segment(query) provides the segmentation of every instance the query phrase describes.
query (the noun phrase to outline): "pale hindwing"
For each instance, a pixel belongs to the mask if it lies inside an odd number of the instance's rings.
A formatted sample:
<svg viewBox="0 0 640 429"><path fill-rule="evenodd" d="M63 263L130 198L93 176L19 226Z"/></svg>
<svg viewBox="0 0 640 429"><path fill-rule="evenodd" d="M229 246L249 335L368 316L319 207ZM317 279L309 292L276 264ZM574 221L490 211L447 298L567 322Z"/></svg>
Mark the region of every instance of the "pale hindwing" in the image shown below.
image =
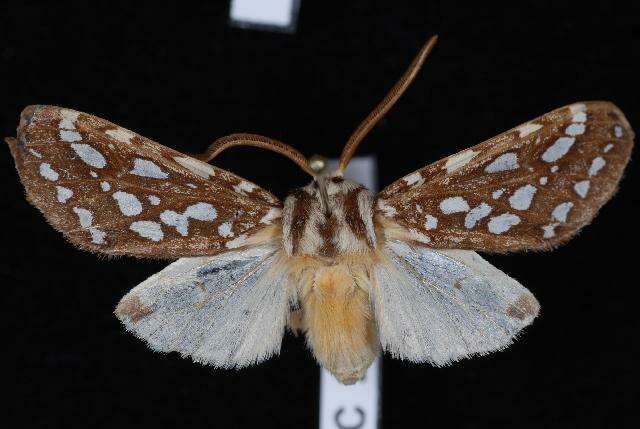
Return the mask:
<svg viewBox="0 0 640 429"><path fill-rule="evenodd" d="M531 293L516 281L491 265L474 252L462 250L437 250L421 247L413 247L406 243L398 241L391 241L386 244L375 273L377 281L372 297L377 319L382 347L395 357L417 362L427 361L439 367L471 355L486 354L509 346L520 330L531 323L538 313L539 305Z"/></svg>
<svg viewBox="0 0 640 429"><path fill-rule="evenodd" d="M286 277L281 253L275 246L263 245L241 251L231 252L211 257L184 258L180 259L136 287L123 298L116 309L116 314L128 330L147 342L152 349L163 352L177 351L184 356L190 356L195 361L219 367L242 367L260 362L279 352L289 308L289 299L286 286Z"/></svg>

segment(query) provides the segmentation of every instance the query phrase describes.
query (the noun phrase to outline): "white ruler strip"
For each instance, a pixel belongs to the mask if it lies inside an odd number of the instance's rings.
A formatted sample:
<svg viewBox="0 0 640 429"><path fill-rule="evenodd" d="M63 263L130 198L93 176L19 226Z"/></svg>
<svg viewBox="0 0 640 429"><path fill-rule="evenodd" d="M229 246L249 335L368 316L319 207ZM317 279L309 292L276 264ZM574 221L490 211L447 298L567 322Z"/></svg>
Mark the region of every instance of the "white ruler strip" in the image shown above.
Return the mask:
<svg viewBox="0 0 640 429"><path fill-rule="evenodd" d="M230 20L233 25L244 28L251 28L291 32L295 31L300 0L231 0L230 9Z"/></svg>
<svg viewBox="0 0 640 429"><path fill-rule="evenodd" d="M379 423L380 389L381 378L380 365L380 358L377 358L368 370L364 379L351 386L341 385L325 368L321 369L320 398L320 429L376 429ZM372 155L365 157L356 157L352 159L345 173L345 177L362 184L373 191L377 191L377 161ZM338 160L330 160L329 165L332 170L338 166Z"/></svg>

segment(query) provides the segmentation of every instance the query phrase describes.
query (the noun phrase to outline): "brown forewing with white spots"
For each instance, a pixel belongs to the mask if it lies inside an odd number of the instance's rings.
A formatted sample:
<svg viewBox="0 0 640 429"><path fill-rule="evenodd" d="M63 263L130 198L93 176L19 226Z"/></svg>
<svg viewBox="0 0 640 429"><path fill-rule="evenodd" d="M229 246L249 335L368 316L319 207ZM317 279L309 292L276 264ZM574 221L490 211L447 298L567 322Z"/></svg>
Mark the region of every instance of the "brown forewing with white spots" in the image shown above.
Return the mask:
<svg viewBox="0 0 640 429"><path fill-rule="evenodd" d="M550 248L567 240L594 217L602 205L613 195L630 156L634 135L625 117L616 106L608 102L583 102L560 108L482 143L429 165L391 184L380 193L377 205L378 219L386 225L405 227L413 239L435 248L458 248L499 252Z"/></svg>
<svg viewBox="0 0 640 429"><path fill-rule="evenodd" d="M95 116L53 106L29 106L22 112L16 138L8 141L29 200L43 213L49 222L73 243L84 249L112 254L174 258L184 256L211 255L242 246L251 237L280 217L281 204L272 194L237 176L168 148Z"/></svg>

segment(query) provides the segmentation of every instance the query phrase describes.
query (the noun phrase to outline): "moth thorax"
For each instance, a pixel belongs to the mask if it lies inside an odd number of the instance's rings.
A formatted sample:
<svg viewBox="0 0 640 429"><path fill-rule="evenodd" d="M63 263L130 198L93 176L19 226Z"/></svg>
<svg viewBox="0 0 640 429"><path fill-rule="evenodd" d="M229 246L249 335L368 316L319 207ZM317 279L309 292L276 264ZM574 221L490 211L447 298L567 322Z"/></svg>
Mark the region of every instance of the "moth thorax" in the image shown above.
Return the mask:
<svg viewBox="0 0 640 429"><path fill-rule="evenodd" d="M322 177L315 180L305 187L296 189L285 199L283 215L283 245L289 256L301 255L331 257L353 253L369 252L375 247L376 239L373 221L373 207L374 195L360 184L337 177Z"/></svg>

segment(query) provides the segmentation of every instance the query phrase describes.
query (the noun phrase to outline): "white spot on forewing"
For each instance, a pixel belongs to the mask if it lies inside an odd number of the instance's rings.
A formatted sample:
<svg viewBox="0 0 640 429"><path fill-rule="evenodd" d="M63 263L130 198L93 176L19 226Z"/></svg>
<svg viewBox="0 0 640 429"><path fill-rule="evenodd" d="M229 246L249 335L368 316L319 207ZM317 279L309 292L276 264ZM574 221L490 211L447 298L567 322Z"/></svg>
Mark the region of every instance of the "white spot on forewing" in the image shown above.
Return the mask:
<svg viewBox="0 0 640 429"><path fill-rule="evenodd" d="M465 212L469 210L470 208L467 202L464 198L458 196L456 197L452 197L442 200L439 205L441 211L445 214L450 214L454 213Z"/></svg>
<svg viewBox="0 0 640 429"><path fill-rule="evenodd" d="M467 150L457 154L449 157L445 163L444 167L449 174L463 167L469 163L476 155L480 153L479 151Z"/></svg>
<svg viewBox="0 0 640 429"><path fill-rule="evenodd" d="M501 197L505 190L506 189L503 188L493 191L492 196L493 200L498 199Z"/></svg>
<svg viewBox="0 0 640 429"><path fill-rule="evenodd" d="M546 162L554 162L563 157L569 150L575 142L575 137L560 137L550 146L546 150L542 155L542 160Z"/></svg>
<svg viewBox="0 0 640 429"><path fill-rule="evenodd" d="M79 116L79 112L72 111L67 109L63 109L60 111L61 119L59 126L60 129L75 130L75 122Z"/></svg>
<svg viewBox="0 0 640 429"><path fill-rule="evenodd" d="M623 130L621 126L617 125L615 126L614 127L614 133L615 137L620 138L623 136Z"/></svg>
<svg viewBox="0 0 640 429"><path fill-rule="evenodd" d="M485 172L489 173L493 173L512 170L519 168L517 154L512 152L508 152L503 154L499 156L491 163L485 167Z"/></svg>
<svg viewBox="0 0 640 429"><path fill-rule="evenodd" d="M111 196L117 201L120 211L126 216L134 216L140 214L142 211L142 204L135 195L125 192L121 191L117 191Z"/></svg>
<svg viewBox="0 0 640 429"><path fill-rule="evenodd" d="M79 219L80 226L85 229L89 232L92 238L92 242L95 244L103 244L106 233L102 231L96 227L92 226L93 220L93 216L92 212L84 208L80 207L74 207L72 210L76 213Z"/></svg>
<svg viewBox="0 0 640 429"><path fill-rule="evenodd" d="M542 177L540 177L539 182L542 185L546 185L548 182L548 177L544 176Z"/></svg>
<svg viewBox="0 0 640 429"><path fill-rule="evenodd" d="M586 112L580 112L573 114L572 119L573 122L582 123L586 122L587 118Z"/></svg>
<svg viewBox="0 0 640 429"><path fill-rule="evenodd" d="M116 128L118 129L106 130L105 133L116 140L120 142L130 144L132 139L136 134L123 128Z"/></svg>
<svg viewBox="0 0 640 429"><path fill-rule="evenodd" d="M574 184L574 189L575 191L580 197L585 198L589 190L590 186L590 181L588 180L584 180Z"/></svg>
<svg viewBox="0 0 640 429"><path fill-rule="evenodd" d="M198 188L196 187L198 186L192 183L188 183L185 185L191 188L194 189Z"/></svg>
<svg viewBox="0 0 640 429"><path fill-rule="evenodd" d="M73 196L73 192L71 189L61 186L56 186L57 192L57 198L58 202L62 203L66 203L67 200Z"/></svg>
<svg viewBox="0 0 640 429"><path fill-rule="evenodd" d="M610 143L608 144L603 148L603 152L606 153L608 153L614 146L614 145Z"/></svg>
<svg viewBox="0 0 640 429"><path fill-rule="evenodd" d="M95 244L103 244L106 236L105 232L95 227L91 227L88 229L90 233L92 238L92 242Z"/></svg>
<svg viewBox="0 0 640 429"><path fill-rule="evenodd" d="M544 126L543 125L535 123L528 123L521 126L516 129L519 133L519 138L522 138L542 128Z"/></svg>
<svg viewBox="0 0 640 429"><path fill-rule="evenodd" d="M281 209L273 207L268 210L268 212L260 219L260 223L266 224L270 224L275 219L279 218L281 215Z"/></svg>
<svg viewBox="0 0 640 429"><path fill-rule="evenodd" d="M135 232L139 234L141 237L150 239L151 240L157 242L164 238L164 234L160 224L156 222L152 221L135 221L130 225L130 229Z"/></svg>
<svg viewBox="0 0 640 429"><path fill-rule="evenodd" d="M243 234L232 240L226 242L226 247L232 249L240 247L245 244L245 243L247 239L247 234Z"/></svg>
<svg viewBox="0 0 640 429"><path fill-rule="evenodd" d="M574 124L570 124L566 129L564 133L570 136L575 136L580 135L584 133L586 128L584 123L572 123Z"/></svg>
<svg viewBox="0 0 640 429"><path fill-rule="evenodd" d="M152 205L156 206L160 204L161 200L158 196L154 195L150 195L147 197L151 205Z"/></svg>
<svg viewBox="0 0 640 429"><path fill-rule="evenodd" d="M42 158L42 155L38 152L33 149L30 148L29 151L32 155L38 158Z"/></svg>
<svg viewBox="0 0 640 429"><path fill-rule="evenodd" d="M209 203L200 202L195 204L188 206L184 213L185 216L195 219L203 221L212 221L217 218L217 212L215 208Z"/></svg>
<svg viewBox="0 0 640 429"><path fill-rule="evenodd" d="M543 231L543 237L546 238L551 238L555 236L555 229L558 224L556 223L551 223L553 224L549 224L542 227Z"/></svg>
<svg viewBox="0 0 640 429"><path fill-rule="evenodd" d="M420 171L416 171L407 176L406 175L403 179L408 186L419 186L423 184L425 180L424 179Z"/></svg>
<svg viewBox="0 0 640 429"><path fill-rule="evenodd" d="M134 159L134 168L130 172L130 173L138 176L161 179L166 179L169 177L168 173L162 171L160 167L152 161L138 158Z"/></svg>
<svg viewBox="0 0 640 429"><path fill-rule="evenodd" d="M174 226L180 235L185 236L188 234L189 218L204 221L212 221L217 218L217 210L209 203L200 202L187 207L183 214L170 210L166 210L161 213L160 216L161 221L170 226Z"/></svg>
<svg viewBox="0 0 640 429"><path fill-rule="evenodd" d="M86 209L79 207L74 207L73 210L77 215L79 219L80 225L83 228L88 228L92 225L93 217L92 212Z"/></svg>
<svg viewBox="0 0 640 429"><path fill-rule="evenodd" d="M509 230L513 226L520 224L521 220L518 216L510 213L505 213L498 216L492 217L488 223L488 230L492 233L497 234L501 234Z"/></svg>
<svg viewBox="0 0 640 429"><path fill-rule="evenodd" d="M53 169L49 163L41 163L39 169L40 175L46 179L50 181L54 181L58 180L59 176L59 173Z"/></svg>
<svg viewBox="0 0 640 429"><path fill-rule="evenodd" d="M188 218L182 214L176 212L171 210L164 210L160 215L161 221L167 225L175 227L176 231L183 236L187 236L188 232Z"/></svg>
<svg viewBox="0 0 640 429"><path fill-rule="evenodd" d="M570 111L572 115L575 115L581 113L585 113L587 109L586 105L583 103L576 103L569 106ZM575 119L574 118L574 122L585 122L583 121L579 121Z"/></svg>
<svg viewBox="0 0 640 429"><path fill-rule="evenodd" d="M477 222L491 213L492 207L487 204L483 202L469 211L465 218L464 224L467 229L471 229L474 228Z"/></svg>
<svg viewBox="0 0 640 429"><path fill-rule="evenodd" d="M91 166L97 168L102 168L106 166L106 161L103 155L98 151L91 146L87 144L82 144L72 143L71 146L72 148L81 159L82 161Z"/></svg>
<svg viewBox="0 0 640 429"><path fill-rule="evenodd" d="M89 174L90 174L91 177L96 178L98 177L98 175L95 171L91 170Z"/></svg>
<svg viewBox="0 0 640 429"><path fill-rule="evenodd" d="M588 171L589 176L593 177L594 176L598 174L601 169L605 166L606 162L602 157L597 157L592 160L592 161L591 165Z"/></svg>
<svg viewBox="0 0 640 429"><path fill-rule="evenodd" d="M82 136L76 131L68 130L62 130L62 128L59 132L60 139L63 141L68 142L73 142L80 141L82 140Z"/></svg>
<svg viewBox="0 0 640 429"><path fill-rule="evenodd" d="M565 202L556 206L552 212L552 217L556 220L560 222L566 222L568 213L570 211L574 204L571 202Z"/></svg>
<svg viewBox="0 0 640 429"><path fill-rule="evenodd" d="M221 236L226 238L234 236L234 234L232 230L232 226L231 222L228 221L223 223L218 226L218 234Z"/></svg>
<svg viewBox="0 0 640 429"><path fill-rule="evenodd" d="M556 165L555 165L551 167L550 171L553 173L555 173L559 171L559 167Z"/></svg>
<svg viewBox="0 0 640 429"><path fill-rule="evenodd" d="M100 184L101 189L105 192L109 191L111 189L111 185L107 182L106 181L102 181Z"/></svg>
<svg viewBox="0 0 640 429"><path fill-rule="evenodd" d="M249 182L242 180L237 185L233 186L233 188L236 192L241 193L251 193L255 188L256 190L257 186Z"/></svg>
<svg viewBox="0 0 640 429"><path fill-rule="evenodd" d="M431 215L427 214L426 219L424 223L424 228L427 230L431 230L436 228L438 224L438 219L435 217Z"/></svg>
<svg viewBox="0 0 640 429"><path fill-rule="evenodd" d="M179 164L193 173L203 178L207 179L211 176L215 176L215 169L210 165L190 157L174 157L173 159Z"/></svg>
<svg viewBox="0 0 640 429"><path fill-rule="evenodd" d="M379 200L378 198L377 206L380 211L387 217L394 217L397 213L397 212L396 208L392 206L387 204L386 200L380 198Z"/></svg>
<svg viewBox="0 0 640 429"><path fill-rule="evenodd" d="M533 197L537 190L534 186L528 184L517 189L509 198L509 202L512 208L519 210L526 210L530 207Z"/></svg>

